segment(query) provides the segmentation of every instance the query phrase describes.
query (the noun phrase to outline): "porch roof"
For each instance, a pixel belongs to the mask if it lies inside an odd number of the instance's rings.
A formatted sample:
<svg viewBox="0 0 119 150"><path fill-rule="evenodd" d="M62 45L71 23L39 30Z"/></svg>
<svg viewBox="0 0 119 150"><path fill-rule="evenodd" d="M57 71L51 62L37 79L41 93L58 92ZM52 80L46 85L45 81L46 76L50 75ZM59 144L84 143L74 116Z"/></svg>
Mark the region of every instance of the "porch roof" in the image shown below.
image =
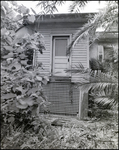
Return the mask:
<svg viewBox="0 0 119 150"><path fill-rule="evenodd" d="M109 32L110 31L106 32L105 31L105 35L104 32L97 33L96 35L99 35L98 42L104 43L107 42L111 43L119 41L118 40L118 31L111 31Z"/></svg>

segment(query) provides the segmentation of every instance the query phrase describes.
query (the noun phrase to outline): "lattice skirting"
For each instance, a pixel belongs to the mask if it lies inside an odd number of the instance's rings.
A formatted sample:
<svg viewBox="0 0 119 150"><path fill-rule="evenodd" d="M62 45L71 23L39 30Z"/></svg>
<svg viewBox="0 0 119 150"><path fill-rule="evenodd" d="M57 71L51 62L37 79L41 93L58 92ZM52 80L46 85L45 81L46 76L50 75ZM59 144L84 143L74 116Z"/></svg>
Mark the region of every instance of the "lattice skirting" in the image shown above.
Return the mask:
<svg viewBox="0 0 119 150"><path fill-rule="evenodd" d="M44 109L41 105L40 112L44 112L48 111L49 113L56 114L73 115L77 115L77 114L79 111L79 90L80 89L76 88L76 85L70 82L51 82L46 85L45 85L43 89L45 94L47 97L49 102L51 102L51 105L47 106L49 107Z"/></svg>

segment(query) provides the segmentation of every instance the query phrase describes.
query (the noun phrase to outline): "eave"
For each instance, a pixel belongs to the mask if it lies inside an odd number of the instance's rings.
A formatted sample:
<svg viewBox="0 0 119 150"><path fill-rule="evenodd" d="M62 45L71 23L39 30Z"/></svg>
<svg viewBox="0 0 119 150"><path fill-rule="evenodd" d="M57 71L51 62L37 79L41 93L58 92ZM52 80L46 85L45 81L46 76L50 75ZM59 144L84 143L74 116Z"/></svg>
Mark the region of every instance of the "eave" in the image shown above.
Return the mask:
<svg viewBox="0 0 119 150"><path fill-rule="evenodd" d="M108 32L104 32L106 33L102 32L95 34L99 36L98 41L98 42L103 43L107 42L110 43L108 42L113 43L118 41L118 31L112 31Z"/></svg>
<svg viewBox="0 0 119 150"><path fill-rule="evenodd" d="M68 13L66 14L54 14L54 16L52 16L48 14L49 15L45 15L39 16L41 15L36 16L36 23L59 23L57 22L63 23L78 22L83 23L87 22L89 18L91 18L96 14L94 13Z"/></svg>

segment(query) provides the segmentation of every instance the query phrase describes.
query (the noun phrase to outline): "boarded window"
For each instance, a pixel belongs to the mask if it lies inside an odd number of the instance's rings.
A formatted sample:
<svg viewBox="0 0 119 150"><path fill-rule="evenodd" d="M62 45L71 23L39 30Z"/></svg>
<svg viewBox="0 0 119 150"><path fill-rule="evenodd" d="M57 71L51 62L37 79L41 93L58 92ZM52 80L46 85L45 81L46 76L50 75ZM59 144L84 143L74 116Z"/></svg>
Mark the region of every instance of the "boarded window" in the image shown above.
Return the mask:
<svg viewBox="0 0 119 150"><path fill-rule="evenodd" d="M55 39L55 56L66 56L66 51L67 43L67 39Z"/></svg>

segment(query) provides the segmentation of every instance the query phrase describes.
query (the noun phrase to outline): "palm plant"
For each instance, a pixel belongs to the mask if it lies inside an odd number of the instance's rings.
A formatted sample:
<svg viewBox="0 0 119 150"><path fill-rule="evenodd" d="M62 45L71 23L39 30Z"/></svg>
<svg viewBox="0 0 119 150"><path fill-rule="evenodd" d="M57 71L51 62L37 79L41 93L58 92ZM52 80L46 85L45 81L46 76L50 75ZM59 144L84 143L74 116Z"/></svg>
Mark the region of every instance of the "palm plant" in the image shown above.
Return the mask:
<svg viewBox="0 0 119 150"><path fill-rule="evenodd" d="M72 47L74 47L77 42L79 42L79 41L83 36L88 35L89 35L89 39L91 39L90 43L92 44L88 46L91 46L95 41L95 40L100 38L100 36L103 36L106 32L110 30L111 27L118 24L118 2L116 1L114 2L110 1L112 2L107 2L107 6L96 14L95 14L93 18L91 17L88 21L75 35L73 39L69 45L67 49L67 54L70 54ZM98 29L99 27L103 27L104 31L103 30L103 35L96 34L97 27Z"/></svg>
<svg viewBox="0 0 119 150"><path fill-rule="evenodd" d="M100 104L100 105L105 107L108 108L113 108L117 107L118 101L118 82L117 77L114 76L109 73L104 73L99 70L96 70L92 71L91 69L87 68L86 68L80 63L75 67L71 69L65 71L67 72L71 72L77 74L83 74L82 80L81 81L77 83L80 88L81 92L82 90L85 94L85 92L90 91L90 96L94 96L93 97L96 103Z"/></svg>

